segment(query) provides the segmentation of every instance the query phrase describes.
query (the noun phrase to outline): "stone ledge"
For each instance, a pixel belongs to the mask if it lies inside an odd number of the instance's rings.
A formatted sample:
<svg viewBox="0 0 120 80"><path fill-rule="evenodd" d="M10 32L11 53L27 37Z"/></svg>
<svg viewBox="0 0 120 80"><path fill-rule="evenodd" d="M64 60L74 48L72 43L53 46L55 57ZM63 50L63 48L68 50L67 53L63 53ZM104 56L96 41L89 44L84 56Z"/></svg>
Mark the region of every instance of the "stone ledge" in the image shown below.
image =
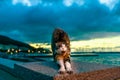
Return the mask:
<svg viewBox="0 0 120 80"><path fill-rule="evenodd" d="M59 79L57 80L62 80L62 76L60 77L56 77L57 72L58 68L57 64L53 62L31 62L29 63L15 64L14 69L16 71L16 75L24 80L40 80L38 79L45 80L51 80L55 79L55 80ZM110 66L98 64L91 63L77 62L72 62L72 66L75 73L76 74L83 72L87 72L97 70L109 68L110 68L114 66ZM70 74L69 76L71 76ZM66 80L65 78L64 80ZM71 80L73 80L72 78Z"/></svg>
<svg viewBox="0 0 120 80"><path fill-rule="evenodd" d="M108 74L111 69L115 74L114 75L118 77L120 76L117 76L118 72L117 70L120 70L119 67L115 68L112 68L116 66L113 66L105 65L93 63L77 62L73 61L72 63L73 71L74 69L74 74L70 75L59 75L58 77L57 70L58 72L58 68L57 64L51 61L46 61L46 62L41 61L39 62L33 62L21 63L17 62L13 63L14 67L11 68L11 65L10 67L6 64L7 65L3 64L4 65L0 64L0 68L3 69L7 71L13 75L18 77L22 79L23 80L54 80L52 79L57 80L83 80L81 79L90 80L108 80L108 79L97 79L95 78L100 76L102 76L97 74L104 74L102 73ZM6 61L11 63L11 60L3 60L5 61L4 64ZM109 80L113 80L113 77L110 79ZM86 79L89 78L88 75L89 77L90 75L90 79ZM108 77L109 78L109 74ZM93 78L91 78L92 76ZM95 79L93 79L94 77ZM1 60L2 62L2 59Z"/></svg>
<svg viewBox="0 0 120 80"><path fill-rule="evenodd" d="M47 75L33 70L31 70L27 68L17 65L15 65L16 75L18 77L22 79L23 80L53 80L53 77Z"/></svg>
<svg viewBox="0 0 120 80"><path fill-rule="evenodd" d="M54 78L54 80L120 80L120 67L115 67L117 68L111 68L102 70L98 70L90 72L81 73L77 74L65 75L56 75Z"/></svg>

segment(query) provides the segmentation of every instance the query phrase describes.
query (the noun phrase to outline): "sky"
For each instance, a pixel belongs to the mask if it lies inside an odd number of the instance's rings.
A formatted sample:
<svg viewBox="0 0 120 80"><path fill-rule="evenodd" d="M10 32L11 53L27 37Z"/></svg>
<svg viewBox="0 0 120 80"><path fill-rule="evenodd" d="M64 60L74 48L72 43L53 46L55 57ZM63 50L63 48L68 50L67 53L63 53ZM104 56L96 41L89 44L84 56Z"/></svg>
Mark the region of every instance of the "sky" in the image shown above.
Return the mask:
<svg viewBox="0 0 120 80"><path fill-rule="evenodd" d="M112 39L117 37L118 40L114 39L119 42L120 42L120 0L0 0L0 35L4 35L9 37L13 39L29 43L50 43L53 30L56 28L60 28L67 32L69 36L71 41L82 41L100 39Z"/></svg>

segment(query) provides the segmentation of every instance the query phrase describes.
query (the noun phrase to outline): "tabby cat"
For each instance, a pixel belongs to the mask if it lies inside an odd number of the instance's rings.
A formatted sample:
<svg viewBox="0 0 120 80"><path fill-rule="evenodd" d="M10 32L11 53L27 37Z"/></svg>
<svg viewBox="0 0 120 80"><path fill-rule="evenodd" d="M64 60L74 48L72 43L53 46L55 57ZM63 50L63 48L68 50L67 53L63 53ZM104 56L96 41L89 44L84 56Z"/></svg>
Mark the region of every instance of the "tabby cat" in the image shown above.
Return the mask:
<svg viewBox="0 0 120 80"><path fill-rule="evenodd" d="M71 51L70 48L70 41L67 33L62 30L63 29L56 28L53 33L52 35L51 46L53 54L54 59L55 63L56 61L60 67L58 71L60 73L65 73L66 72L71 74L72 73L73 73L71 65L70 56Z"/></svg>

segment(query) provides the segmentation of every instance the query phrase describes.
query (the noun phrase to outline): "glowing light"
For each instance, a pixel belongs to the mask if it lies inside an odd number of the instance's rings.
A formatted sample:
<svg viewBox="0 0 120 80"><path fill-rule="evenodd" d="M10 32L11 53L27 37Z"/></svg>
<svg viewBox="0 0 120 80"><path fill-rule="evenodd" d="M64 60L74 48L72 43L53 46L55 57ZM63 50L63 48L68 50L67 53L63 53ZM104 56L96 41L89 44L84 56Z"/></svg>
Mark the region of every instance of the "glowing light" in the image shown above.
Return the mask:
<svg viewBox="0 0 120 80"><path fill-rule="evenodd" d="M44 48L51 48L51 46L46 44L47 43L30 43L31 46L37 48L43 47Z"/></svg>
<svg viewBox="0 0 120 80"><path fill-rule="evenodd" d="M115 51L120 51L120 46L119 48L120 44L120 36L114 36L116 37L104 38L94 39L90 40L78 41L71 41L71 51L74 52L78 50L79 49L83 49L85 52L87 49L88 53L90 51L96 50L94 51L98 51L102 50L100 51L104 50L104 52L106 48L106 51L112 51L110 50ZM38 48L38 45L35 44L39 44L41 47L51 49L51 45L48 45L44 43L31 43L30 45L35 47Z"/></svg>
<svg viewBox="0 0 120 80"><path fill-rule="evenodd" d="M40 53L40 51L37 52Z"/></svg>
<svg viewBox="0 0 120 80"><path fill-rule="evenodd" d="M9 54L10 50L10 49L8 49L7 51Z"/></svg>
<svg viewBox="0 0 120 80"><path fill-rule="evenodd" d="M30 50L28 50L28 53L30 53Z"/></svg>
<svg viewBox="0 0 120 80"><path fill-rule="evenodd" d="M20 52L21 50L22 49L17 50Z"/></svg>
<svg viewBox="0 0 120 80"><path fill-rule="evenodd" d="M92 48L93 47L115 47L120 45L120 36L117 37L107 38L96 39L83 41L75 41L71 42L71 47L77 47L75 48L80 47L84 47L88 46Z"/></svg>
<svg viewBox="0 0 120 80"><path fill-rule="evenodd" d="M11 50L14 51L14 49Z"/></svg>
<svg viewBox="0 0 120 80"><path fill-rule="evenodd" d="M15 52L18 53L17 49Z"/></svg>
<svg viewBox="0 0 120 80"><path fill-rule="evenodd" d="M118 37L107 38L95 39L83 41L72 41L71 44L71 49L72 47L73 51L76 51L78 49L83 49L84 51L88 50L88 51L92 50L91 51L95 50L96 51L120 51L120 47L119 49L117 48L116 47L120 45L120 36L116 36Z"/></svg>

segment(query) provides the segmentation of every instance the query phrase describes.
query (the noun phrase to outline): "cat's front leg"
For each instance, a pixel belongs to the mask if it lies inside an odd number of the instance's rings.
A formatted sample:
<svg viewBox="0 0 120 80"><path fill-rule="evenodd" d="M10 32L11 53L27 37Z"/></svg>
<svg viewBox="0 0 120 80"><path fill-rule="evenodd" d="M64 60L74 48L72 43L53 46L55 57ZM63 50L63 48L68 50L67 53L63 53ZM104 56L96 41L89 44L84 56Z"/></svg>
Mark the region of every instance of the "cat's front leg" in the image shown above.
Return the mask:
<svg viewBox="0 0 120 80"><path fill-rule="evenodd" d="M65 73L66 69L65 71L64 61L62 60L57 60L57 62L60 67L58 71L58 73L62 74Z"/></svg>
<svg viewBox="0 0 120 80"><path fill-rule="evenodd" d="M72 74L73 72L71 65L72 64L68 61L65 62L65 68L66 66L67 73Z"/></svg>

